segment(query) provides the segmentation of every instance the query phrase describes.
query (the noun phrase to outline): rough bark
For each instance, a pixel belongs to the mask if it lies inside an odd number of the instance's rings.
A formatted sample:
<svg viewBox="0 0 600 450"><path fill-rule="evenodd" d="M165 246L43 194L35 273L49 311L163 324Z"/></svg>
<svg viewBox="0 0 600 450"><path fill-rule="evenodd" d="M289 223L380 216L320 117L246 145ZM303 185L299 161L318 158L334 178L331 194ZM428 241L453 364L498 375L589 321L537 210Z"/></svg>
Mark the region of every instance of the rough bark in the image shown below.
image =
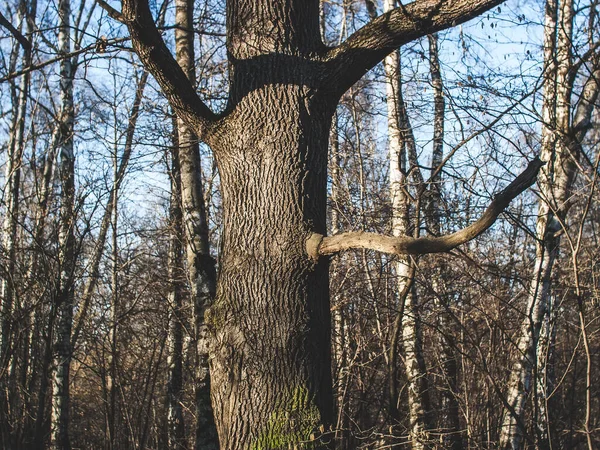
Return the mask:
<svg viewBox="0 0 600 450"><path fill-rule="evenodd" d="M216 300L210 316L215 335L212 364L213 398L222 448L279 448L295 445L307 449L313 439L332 423L332 401L329 346L330 332L327 261L314 262L305 256L304 243L312 229L325 230L326 148L331 111L324 113L311 105L309 90L296 86L267 85L250 92L239 104L234 115L222 125L235 132L220 135L218 149L228 154L219 160L224 210L224 229L220 276ZM268 115L259 112L265 105L272 105ZM290 66L280 66L284 72Z"/></svg>

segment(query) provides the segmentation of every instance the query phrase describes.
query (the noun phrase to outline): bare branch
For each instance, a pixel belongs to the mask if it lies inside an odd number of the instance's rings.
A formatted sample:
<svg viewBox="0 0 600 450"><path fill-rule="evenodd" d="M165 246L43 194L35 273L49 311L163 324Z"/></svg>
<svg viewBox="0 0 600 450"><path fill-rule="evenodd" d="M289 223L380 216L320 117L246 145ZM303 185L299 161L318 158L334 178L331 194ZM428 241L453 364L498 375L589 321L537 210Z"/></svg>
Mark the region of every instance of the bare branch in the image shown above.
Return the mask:
<svg viewBox="0 0 600 450"><path fill-rule="evenodd" d="M396 8L376 18L349 37L346 41L331 50L324 56L329 68L329 72L326 86L338 95L342 94L388 54L402 45L419 38L465 22L502 3L505 0L417 0L407 5Z"/></svg>
<svg viewBox="0 0 600 450"><path fill-rule="evenodd" d="M80 49L73 51L69 53L61 54L58 56L37 64L30 65L18 71L10 73L5 76L0 78L0 83L16 78L26 73L29 73L40 69L59 61L77 56L83 53L90 52L96 50L97 52L100 44L102 47L102 51L106 51L106 47L127 41L129 38L117 38L109 40L101 40L95 43Z"/></svg>
<svg viewBox="0 0 600 450"><path fill-rule="evenodd" d="M317 253L311 257L335 254L343 250L354 249L368 249L390 254L403 255L409 254L416 255L446 252L477 237L491 226L513 199L523 192L533 184L541 167L545 164L537 157L531 161L526 169L501 192L497 194L481 217L471 225L457 232L445 236L435 237L412 238L407 236L396 237L364 232L350 232L322 238L319 245L315 245L315 235L312 235L307 244L307 252Z"/></svg>
<svg viewBox="0 0 600 450"><path fill-rule="evenodd" d="M182 69L168 49L155 24L150 11L147 0L123 0L122 17L129 30L134 48L144 65L160 85L166 97L176 113L180 117L192 126L201 137L206 122L214 120L215 115L204 103L199 97L194 87Z"/></svg>
<svg viewBox="0 0 600 450"><path fill-rule="evenodd" d="M598 61L593 68L592 72L587 78L584 84L578 101L576 107L573 119L573 130L574 138L581 143L586 133L592 124L592 115L600 90L600 57Z"/></svg>
<svg viewBox="0 0 600 450"><path fill-rule="evenodd" d="M102 7L107 13L110 17L122 23L126 23L124 21L123 15L103 0L96 0L96 3Z"/></svg>
<svg viewBox="0 0 600 450"><path fill-rule="evenodd" d="M31 45L27 38L9 22L0 11L0 25L4 26L15 38L21 45L27 51L31 50Z"/></svg>

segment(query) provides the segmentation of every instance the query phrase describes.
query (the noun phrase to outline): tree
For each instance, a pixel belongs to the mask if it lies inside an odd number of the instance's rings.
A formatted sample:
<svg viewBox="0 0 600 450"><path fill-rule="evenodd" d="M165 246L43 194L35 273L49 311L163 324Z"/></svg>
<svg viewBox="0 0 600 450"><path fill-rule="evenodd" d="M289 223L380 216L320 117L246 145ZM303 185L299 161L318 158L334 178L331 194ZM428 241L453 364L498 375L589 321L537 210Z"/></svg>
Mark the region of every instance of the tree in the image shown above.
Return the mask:
<svg viewBox="0 0 600 450"><path fill-rule="evenodd" d="M205 312L214 299L216 284L215 262L210 253L207 218L201 175L201 164L198 140L193 127L182 118L178 116L178 159L181 184L182 219L185 230L187 269L190 286L191 300L193 307L195 361L196 367L195 392L196 400L196 425L195 448L207 450L218 447L217 435L210 400L210 375L208 365L208 332L204 318ZM193 0L176 0L176 59L192 86L196 83L193 35Z"/></svg>
<svg viewBox="0 0 600 450"><path fill-rule="evenodd" d="M489 227L510 201L532 183L541 163L537 160L491 203L482 218L461 232L438 238L396 238L352 232L325 238L327 146L331 119L340 96L392 50L414 39L463 22L498 4L499 0L435 2L421 1L396 8L369 23L335 48L326 48L319 37L319 1L242 2L233 0L227 4L227 46L230 74L230 89L226 111L217 115L207 107L167 48L155 26L146 0L123 0L121 13L104 4L112 16L127 24L136 53L161 86L174 111L213 149L220 171L224 217L220 270L215 301L206 318L211 331L211 395L221 447L229 449L327 446L327 430L334 419L330 367L330 319L326 255L350 248L367 248L399 254L444 251L468 241Z"/></svg>
<svg viewBox="0 0 600 450"><path fill-rule="evenodd" d="M576 12L572 0L548 0L545 4L544 51L544 91L542 113L541 157L550 163L540 172L540 198L536 228L536 252L534 272L528 294L526 308L516 340L518 351L510 377L507 395L508 407L504 414L500 444L503 449L516 449L521 447L526 431L523 424L526 398L533 388L537 390L536 395L537 420L535 441L538 448L551 448L548 422L547 400L552 389L551 374L547 371L554 364L550 360L553 345L552 322L556 314L556 307L552 302L552 277L554 264L558 257L562 231L566 231L568 212L572 204L573 188L577 175L578 163L584 156L582 143L589 129L600 89L600 55L590 36L589 49L577 65L573 61L573 30ZM578 100L574 98L574 79L582 71L583 82ZM588 448L593 448L589 428L589 419L585 424Z"/></svg>

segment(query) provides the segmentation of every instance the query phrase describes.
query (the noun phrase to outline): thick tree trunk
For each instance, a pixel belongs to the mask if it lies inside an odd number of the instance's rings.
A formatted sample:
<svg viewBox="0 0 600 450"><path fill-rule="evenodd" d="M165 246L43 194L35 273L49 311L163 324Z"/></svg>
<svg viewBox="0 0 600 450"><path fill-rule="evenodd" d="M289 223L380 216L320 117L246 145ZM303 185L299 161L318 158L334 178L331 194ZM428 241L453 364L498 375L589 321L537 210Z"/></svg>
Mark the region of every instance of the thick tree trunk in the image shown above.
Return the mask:
<svg viewBox="0 0 600 450"><path fill-rule="evenodd" d="M110 15L127 23L135 50L157 80L179 117L186 121L214 151L222 180L223 230L219 277L215 302L206 317L212 332L211 353L212 398L220 441L223 449L325 447L333 414L330 342L331 318L329 300L326 251L320 248L326 228L327 142L331 118L341 94L395 48L414 39L464 21L498 4L501 0L458 1L435 4L417 2L396 9L375 20L334 49L325 48L320 38L319 0L244 1L232 0L227 3L227 50L230 80L229 102L224 112L217 117L198 96L184 69L175 63L153 22L148 3L143 0L124 0L122 14L104 4ZM460 236L469 236L481 224L486 224L517 185L521 190L529 186L527 176L538 167L534 164L487 212L483 220L457 237L452 234L449 242L462 242ZM184 165L182 160L182 188L185 193ZM184 221L190 224L184 202Z"/></svg>
<svg viewBox="0 0 600 450"><path fill-rule="evenodd" d="M327 141L333 108L315 103L309 88L291 85L263 83L265 76L273 76L273 68L278 67L277 75L285 79L289 64L271 65L268 60L255 68L256 86L237 86L239 92L248 92L236 105L236 111L221 125L211 141L218 155L223 197L223 244L217 298L208 318L215 337L211 362L214 407L222 449L312 448L319 445L318 437L332 422L330 327L327 261L314 262L307 254L306 241L312 232L325 233Z"/></svg>

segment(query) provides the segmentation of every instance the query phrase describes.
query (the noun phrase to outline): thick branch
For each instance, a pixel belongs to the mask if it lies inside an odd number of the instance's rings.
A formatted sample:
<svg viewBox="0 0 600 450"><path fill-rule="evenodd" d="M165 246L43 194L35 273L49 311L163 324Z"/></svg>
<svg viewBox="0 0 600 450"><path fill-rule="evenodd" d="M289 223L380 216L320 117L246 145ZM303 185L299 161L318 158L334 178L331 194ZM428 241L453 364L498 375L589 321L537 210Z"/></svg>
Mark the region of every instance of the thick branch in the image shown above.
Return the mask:
<svg viewBox="0 0 600 450"><path fill-rule="evenodd" d="M407 5L396 8L378 17L353 34L343 43L329 51L325 58L330 68L329 78L326 85L340 96L369 70L385 58L385 56L402 45L419 38L465 22L502 3L505 0L417 0Z"/></svg>
<svg viewBox="0 0 600 450"><path fill-rule="evenodd" d="M103 0L96 0L96 3L99 5L108 13L109 17L110 17L122 23L125 23L122 14L107 3Z"/></svg>
<svg viewBox="0 0 600 450"><path fill-rule="evenodd" d="M0 25L4 26L17 40L21 45L27 51L31 50L31 45L27 38L8 21L0 11Z"/></svg>
<svg viewBox="0 0 600 450"><path fill-rule="evenodd" d="M183 119L193 127L199 135L202 135L205 123L215 118L214 114L202 101L197 94L194 87L168 49L158 31L152 17L147 0L123 0L123 7L121 15L129 30L134 48L147 70L154 76L177 115Z"/></svg>
<svg viewBox="0 0 600 450"><path fill-rule="evenodd" d="M390 254L402 255L409 254L415 255L446 252L477 237L491 226L512 200L528 188L535 182L538 172L544 164L537 156L521 174L502 191L496 195L482 216L475 222L469 226L457 232L445 236L435 237L412 238L407 236L396 237L381 235L376 233L358 232L350 232L322 238L320 245L316 246L317 254L321 256L334 254L341 251L351 249L368 249ZM316 248L307 246L308 250Z"/></svg>

